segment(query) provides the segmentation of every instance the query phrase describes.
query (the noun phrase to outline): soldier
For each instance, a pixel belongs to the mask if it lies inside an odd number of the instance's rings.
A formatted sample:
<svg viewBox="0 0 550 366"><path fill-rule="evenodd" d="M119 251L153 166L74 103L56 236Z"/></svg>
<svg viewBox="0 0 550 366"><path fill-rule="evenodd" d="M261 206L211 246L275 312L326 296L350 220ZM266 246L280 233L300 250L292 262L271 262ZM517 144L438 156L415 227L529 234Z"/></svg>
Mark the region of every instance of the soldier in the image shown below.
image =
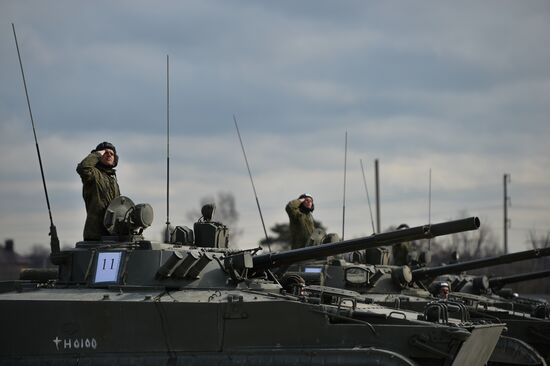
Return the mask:
<svg viewBox="0 0 550 366"><path fill-rule="evenodd" d="M85 202L87 216L84 231L84 241L100 240L102 235L109 235L103 223L104 216L107 208L113 199L121 195L117 181L115 168L118 163L118 156L116 153L116 149L110 142L102 142L86 157L78 165L76 169L82 180L83 186L83 198Z"/></svg>
<svg viewBox="0 0 550 366"><path fill-rule="evenodd" d="M446 282L441 282L439 285L438 298L442 299L447 300L449 295L449 284Z"/></svg>
<svg viewBox="0 0 550 366"><path fill-rule="evenodd" d="M311 213L314 209L313 199L311 195L305 193L300 195L298 199L292 200L286 205L286 211L289 217L289 224L291 240L291 249L301 248L305 246L314 230L314 221Z"/></svg>
<svg viewBox="0 0 550 366"><path fill-rule="evenodd" d="M409 264L409 253L411 250L411 245L408 241L404 243L399 243L392 246L392 250L393 264L396 265L401 266ZM410 227L406 224L402 224L397 227L397 230L407 229Z"/></svg>

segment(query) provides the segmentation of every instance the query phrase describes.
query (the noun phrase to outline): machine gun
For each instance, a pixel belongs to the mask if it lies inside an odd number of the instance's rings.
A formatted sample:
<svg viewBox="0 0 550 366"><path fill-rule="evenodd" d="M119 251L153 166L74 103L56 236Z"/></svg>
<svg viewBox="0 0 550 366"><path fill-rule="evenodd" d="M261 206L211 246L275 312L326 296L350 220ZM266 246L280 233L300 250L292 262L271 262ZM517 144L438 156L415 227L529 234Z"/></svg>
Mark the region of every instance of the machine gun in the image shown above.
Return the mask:
<svg viewBox="0 0 550 366"><path fill-rule="evenodd" d="M540 249L528 250L504 255L472 260L464 262L433 267L427 267L415 269L412 272L413 281L421 281L433 279L440 275L449 274L454 274L469 270L510 263L529 259L538 258L550 255L550 248L542 248Z"/></svg>

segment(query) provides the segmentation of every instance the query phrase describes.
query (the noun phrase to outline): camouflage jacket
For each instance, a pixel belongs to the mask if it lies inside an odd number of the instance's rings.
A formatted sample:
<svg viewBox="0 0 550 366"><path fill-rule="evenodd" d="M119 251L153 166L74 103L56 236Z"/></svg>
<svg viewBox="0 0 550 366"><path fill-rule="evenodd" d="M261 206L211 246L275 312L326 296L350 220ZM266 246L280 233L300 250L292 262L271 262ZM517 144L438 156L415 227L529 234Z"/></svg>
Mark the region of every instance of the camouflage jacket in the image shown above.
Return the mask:
<svg viewBox="0 0 550 366"><path fill-rule="evenodd" d="M112 200L120 195L119 187L117 182L115 169L98 164L100 160L100 156L97 152L92 152L77 165L76 172L80 175L83 185L83 198L85 202L87 216L84 231L84 240L100 240L102 235L109 235L103 224L103 220L106 209Z"/></svg>
<svg viewBox="0 0 550 366"><path fill-rule="evenodd" d="M409 264L409 253L411 250L411 243L407 242L403 242L405 243L400 243L392 245L392 255L393 259L392 264L400 266L407 265Z"/></svg>
<svg viewBox="0 0 550 366"><path fill-rule="evenodd" d="M314 230L314 221L311 213L305 213L300 210L301 201L297 199L289 202L286 206L286 211L289 217L290 222L289 226L291 239L291 248L293 249L300 248L305 246Z"/></svg>

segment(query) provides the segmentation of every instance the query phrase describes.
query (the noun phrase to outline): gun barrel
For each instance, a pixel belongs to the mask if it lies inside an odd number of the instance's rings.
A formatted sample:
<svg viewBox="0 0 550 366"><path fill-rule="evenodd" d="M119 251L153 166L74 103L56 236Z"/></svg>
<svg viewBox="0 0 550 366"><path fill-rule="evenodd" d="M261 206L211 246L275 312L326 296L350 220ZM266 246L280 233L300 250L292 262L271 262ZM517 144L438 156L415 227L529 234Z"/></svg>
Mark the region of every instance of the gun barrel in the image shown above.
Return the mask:
<svg viewBox="0 0 550 366"><path fill-rule="evenodd" d="M495 289L500 289L507 284L525 281L542 278L550 276L550 270L543 270L538 272L526 273L517 275L494 277L489 280L490 288Z"/></svg>
<svg viewBox="0 0 550 366"><path fill-rule="evenodd" d="M286 265L306 260L372 248L408 241L433 238L438 236L479 229L480 221L478 217L471 217L463 219L429 225L425 225L406 229L376 234L370 236L347 240L336 243L332 243L315 246L296 249L283 252L258 255L253 257L253 268L258 269L262 269Z"/></svg>
<svg viewBox="0 0 550 366"><path fill-rule="evenodd" d="M504 255L479 259L458 263L434 267L421 268L413 270L412 273L414 281L423 280L434 278L440 275L458 273L464 271L502 264L506 264L523 260L542 257L550 255L550 248L542 248L540 249L528 250Z"/></svg>

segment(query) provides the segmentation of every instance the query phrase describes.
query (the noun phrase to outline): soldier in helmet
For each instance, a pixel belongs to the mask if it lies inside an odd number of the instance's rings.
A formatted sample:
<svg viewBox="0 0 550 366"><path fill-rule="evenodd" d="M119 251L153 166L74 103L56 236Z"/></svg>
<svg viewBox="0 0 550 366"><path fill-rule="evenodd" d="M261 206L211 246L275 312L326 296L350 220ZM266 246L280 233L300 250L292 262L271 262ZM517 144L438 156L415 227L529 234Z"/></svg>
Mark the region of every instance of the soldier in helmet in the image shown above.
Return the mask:
<svg viewBox="0 0 550 366"><path fill-rule="evenodd" d="M286 206L286 211L289 217L289 224L291 240L291 249L301 248L305 246L314 230L314 222L312 214L314 207L313 198L311 195L304 193L297 198L299 199L291 200Z"/></svg>
<svg viewBox="0 0 550 366"><path fill-rule="evenodd" d="M449 293L450 292L449 285L447 282L442 282L439 284L438 297L438 298L446 300L448 299Z"/></svg>
<svg viewBox="0 0 550 366"><path fill-rule="evenodd" d="M103 223L104 216L107 208L113 199L121 195L117 181L115 168L118 163L118 157L115 146L108 142L102 142L86 157L77 165L76 171L80 175L83 185L83 198L85 202L87 215L84 230L84 240L89 241L100 240L102 235L109 235Z"/></svg>

